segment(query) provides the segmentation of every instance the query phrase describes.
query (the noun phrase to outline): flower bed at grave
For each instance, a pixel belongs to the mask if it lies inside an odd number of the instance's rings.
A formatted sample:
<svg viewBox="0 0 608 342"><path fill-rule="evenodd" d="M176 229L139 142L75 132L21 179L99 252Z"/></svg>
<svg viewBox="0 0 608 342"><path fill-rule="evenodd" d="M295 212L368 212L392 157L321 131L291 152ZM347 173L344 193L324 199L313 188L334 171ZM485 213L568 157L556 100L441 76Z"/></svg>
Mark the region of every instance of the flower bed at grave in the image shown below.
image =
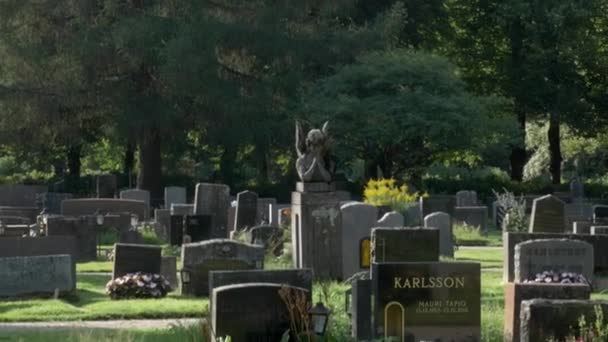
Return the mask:
<svg viewBox="0 0 608 342"><path fill-rule="evenodd" d="M581 274L570 272L558 272L551 270L537 273L533 279L529 279L524 281L524 283L540 283L579 284L589 284L588 280Z"/></svg>
<svg viewBox="0 0 608 342"><path fill-rule="evenodd" d="M161 276L157 274L144 273L138 272L136 273L131 273L109 281L106 286L106 292L113 299L149 298L163 298L172 290L169 282Z"/></svg>

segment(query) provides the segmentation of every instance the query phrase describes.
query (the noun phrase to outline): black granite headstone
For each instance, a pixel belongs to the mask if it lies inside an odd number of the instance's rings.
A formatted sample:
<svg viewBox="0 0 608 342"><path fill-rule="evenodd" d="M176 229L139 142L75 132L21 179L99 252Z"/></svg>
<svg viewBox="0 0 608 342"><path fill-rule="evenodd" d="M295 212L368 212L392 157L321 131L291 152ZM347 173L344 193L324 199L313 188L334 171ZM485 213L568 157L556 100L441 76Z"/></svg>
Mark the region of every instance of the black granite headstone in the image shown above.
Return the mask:
<svg viewBox="0 0 608 342"><path fill-rule="evenodd" d="M118 243L114 245L114 265L112 279L117 278L130 273L140 272L156 274L160 274L161 268L161 246L130 244Z"/></svg>
<svg viewBox="0 0 608 342"><path fill-rule="evenodd" d="M184 216L180 215L171 215L170 222L170 244L174 246L181 246L183 239L184 232L184 228L183 224Z"/></svg>
<svg viewBox="0 0 608 342"><path fill-rule="evenodd" d="M185 226L184 227L185 234L189 235L191 238L191 242L195 242L208 240L212 238L211 233L212 225L212 217L209 215L187 215L184 219Z"/></svg>

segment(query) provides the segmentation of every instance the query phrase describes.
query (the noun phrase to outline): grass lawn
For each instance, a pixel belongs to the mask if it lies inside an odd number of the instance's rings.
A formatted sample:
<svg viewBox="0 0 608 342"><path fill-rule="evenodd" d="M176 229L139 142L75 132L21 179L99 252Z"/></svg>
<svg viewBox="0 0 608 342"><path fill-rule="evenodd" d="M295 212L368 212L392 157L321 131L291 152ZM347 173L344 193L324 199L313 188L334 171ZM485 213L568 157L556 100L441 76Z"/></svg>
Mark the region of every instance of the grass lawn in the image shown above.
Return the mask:
<svg viewBox="0 0 608 342"><path fill-rule="evenodd" d="M503 264L503 249L467 249L461 248L455 252L455 261L463 261L480 262L482 270L491 268L492 269L502 268Z"/></svg>
<svg viewBox="0 0 608 342"><path fill-rule="evenodd" d="M496 246L494 247L502 246L502 231L498 230L493 227L489 227L486 235L481 234L478 229L471 227L464 226L458 225L454 225L454 235L455 243L460 246Z"/></svg>
<svg viewBox="0 0 608 342"><path fill-rule="evenodd" d="M0 322L35 321L101 320L113 319L162 318L201 317L207 306L209 300L179 296L175 294L171 294L165 298L154 300L112 300L105 293L105 284L110 280L109 276L78 275L77 294L74 298L58 299L41 299L6 301L0 302Z"/></svg>
<svg viewBox="0 0 608 342"><path fill-rule="evenodd" d="M17 342L46 342L50 341L73 342L108 342L112 341L131 342L138 342L142 341L151 342L183 342L194 342L203 341L197 328L188 328L176 327L171 329L159 330L104 330L100 329L96 330L58 331L30 332L16 332L4 333L0 332L0 341Z"/></svg>

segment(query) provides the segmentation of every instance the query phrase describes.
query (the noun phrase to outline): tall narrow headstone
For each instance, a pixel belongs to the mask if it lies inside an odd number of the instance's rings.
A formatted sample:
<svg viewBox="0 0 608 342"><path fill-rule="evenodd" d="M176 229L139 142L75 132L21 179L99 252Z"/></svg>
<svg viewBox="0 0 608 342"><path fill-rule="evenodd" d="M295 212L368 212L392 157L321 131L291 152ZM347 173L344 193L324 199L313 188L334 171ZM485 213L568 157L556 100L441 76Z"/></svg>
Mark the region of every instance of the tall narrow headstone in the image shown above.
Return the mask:
<svg viewBox="0 0 608 342"><path fill-rule="evenodd" d="M564 226L565 222L565 217L564 213L565 207L565 203L553 195L547 195L542 197L541 197L534 200L532 210L532 214L530 220L529 232L534 233L540 232L557 233L563 233L567 231Z"/></svg>
<svg viewBox="0 0 608 342"><path fill-rule="evenodd" d="M237 198L236 217L234 229L236 231L241 230L252 227L256 225L257 212L258 208L258 195L254 192L248 191L245 191L238 193Z"/></svg>
<svg viewBox="0 0 608 342"><path fill-rule="evenodd" d="M356 273L370 268L371 264L371 230L377 223L377 208L369 204L357 202L353 202L341 206L342 224L342 264L343 272L342 279L347 279Z"/></svg>
<svg viewBox="0 0 608 342"><path fill-rule="evenodd" d="M164 192L164 206L166 209L170 209L172 204L183 204L187 203L186 194L186 188L182 187L170 186L172 187L165 187Z"/></svg>
<svg viewBox="0 0 608 342"><path fill-rule="evenodd" d="M425 217L424 222L426 228L435 228L439 229L440 241L440 255L454 258L453 235L451 217L447 213L437 212L429 215Z"/></svg>
<svg viewBox="0 0 608 342"><path fill-rule="evenodd" d="M200 183L196 185L195 202L195 206L194 215L208 215L212 217L212 238L224 238L228 237L228 210L230 206L230 189L227 185L221 184Z"/></svg>

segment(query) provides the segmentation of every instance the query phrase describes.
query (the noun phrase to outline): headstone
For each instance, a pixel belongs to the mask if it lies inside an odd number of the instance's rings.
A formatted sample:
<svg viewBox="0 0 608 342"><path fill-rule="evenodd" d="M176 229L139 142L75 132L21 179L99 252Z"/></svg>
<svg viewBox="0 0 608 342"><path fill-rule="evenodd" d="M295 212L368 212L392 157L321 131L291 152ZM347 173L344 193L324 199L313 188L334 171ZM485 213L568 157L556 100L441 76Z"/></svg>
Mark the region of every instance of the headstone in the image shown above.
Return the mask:
<svg viewBox="0 0 608 342"><path fill-rule="evenodd" d="M39 210L45 208L49 214L61 214L61 202L64 200L73 198L73 195L69 193L63 193L48 192L44 193L37 194L38 206Z"/></svg>
<svg viewBox="0 0 608 342"><path fill-rule="evenodd" d="M259 245L263 246L267 251L271 251L274 255L279 255L283 248L283 230L277 227L265 225L260 225L252 228L247 232L248 240L249 244Z"/></svg>
<svg viewBox="0 0 608 342"><path fill-rule="evenodd" d="M565 204L564 208L565 222L565 227L569 229L573 229L573 223L579 221L587 221L591 222L593 219L593 211L592 206L581 201Z"/></svg>
<svg viewBox="0 0 608 342"><path fill-rule="evenodd" d="M418 226L422 224L422 221L420 204L419 202L407 208L407 211L405 217L404 216L406 226Z"/></svg>
<svg viewBox="0 0 608 342"><path fill-rule="evenodd" d="M590 299L591 289L589 285L581 284L567 284L509 283L505 283L505 290L504 337L504 342L515 342L520 341L520 328L521 322L520 318L522 301L535 298L552 299Z"/></svg>
<svg viewBox="0 0 608 342"><path fill-rule="evenodd" d="M575 221L572 226L573 228L573 233L576 234L591 234L591 227L594 223L590 221Z"/></svg>
<svg viewBox="0 0 608 342"><path fill-rule="evenodd" d="M570 191L571 197L575 200L580 200L584 198L584 184L580 181L581 180L577 178L573 180L572 180L570 184Z"/></svg>
<svg viewBox="0 0 608 342"><path fill-rule="evenodd" d="M177 257L173 256L162 256L161 259L160 275L161 275L170 283L172 290L176 291L179 286L177 276Z"/></svg>
<svg viewBox="0 0 608 342"><path fill-rule="evenodd" d="M212 229L211 225L212 221L212 217L208 215L187 215L184 219L185 226L184 227L184 231L186 235L190 236L192 242L196 242L208 240L212 238Z"/></svg>
<svg viewBox="0 0 608 342"><path fill-rule="evenodd" d="M279 218L281 215L281 211L285 209L291 208L291 204L271 204L269 209L270 211L270 225L279 227L283 227L280 221L279 222Z"/></svg>
<svg viewBox="0 0 608 342"><path fill-rule="evenodd" d="M127 189L129 190L124 190L120 192L120 198L123 199L132 200L143 201L149 208L150 204L150 192L145 190L137 189Z"/></svg>
<svg viewBox="0 0 608 342"><path fill-rule="evenodd" d="M593 219L594 223L608 223L608 205L596 205L592 207L593 213Z"/></svg>
<svg viewBox="0 0 608 342"><path fill-rule="evenodd" d="M182 245L182 252L183 272L187 272L189 278L186 282L182 276L182 293L197 296L205 296L209 295L208 276L209 271L218 270L234 270L263 269L263 262L265 253L263 247L247 244L225 239L216 239L206 241Z"/></svg>
<svg viewBox="0 0 608 342"><path fill-rule="evenodd" d="M177 204L175 203L171 205L171 215L178 215L183 216L190 215L194 215L194 205L192 204Z"/></svg>
<svg viewBox="0 0 608 342"><path fill-rule="evenodd" d="M236 231L241 230L252 227L256 225L258 196L256 193L249 191L245 191L238 193L237 198L236 216L234 230Z"/></svg>
<svg viewBox="0 0 608 342"><path fill-rule="evenodd" d="M75 257L75 261L93 261L97 260L97 228L96 217L92 216L82 216L78 218L59 216L50 216L47 218L46 231L46 236L72 236L77 239L78 253Z"/></svg>
<svg viewBox="0 0 608 342"><path fill-rule="evenodd" d="M271 214L270 210L272 205L276 205L277 201L276 198L258 198L257 203L257 209L256 224L270 224L271 218Z"/></svg>
<svg viewBox="0 0 608 342"><path fill-rule="evenodd" d="M154 214L155 212L155 222L158 223L158 231L156 232L157 236L165 241L170 242L171 213L171 209L155 209Z"/></svg>
<svg viewBox="0 0 608 342"><path fill-rule="evenodd" d="M478 206L477 197L477 193L474 191L470 191L464 190L456 193L456 206L459 207L473 207Z"/></svg>
<svg viewBox="0 0 608 342"><path fill-rule="evenodd" d="M376 338L396 338L396 341L480 341L481 311L481 272L479 263L445 263L429 262L427 263L373 263L373 277L372 277L374 296L373 320Z"/></svg>
<svg viewBox="0 0 608 342"><path fill-rule="evenodd" d="M229 336L235 341L251 342L258 341L280 341L284 333L291 328L289 311L286 304L279 294L280 290L292 292L292 296L306 298L310 292L302 288L278 284L262 283L249 283L218 287L213 290L211 301L213 302L211 315L212 329L217 336Z"/></svg>
<svg viewBox="0 0 608 342"><path fill-rule="evenodd" d="M98 175L96 179L96 186L97 198L115 198L117 193L118 186L117 183L117 179L115 175Z"/></svg>
<svg viewBox="0 0 608 342"><path fill-rule="evenodd" d="M574 300L552 299L532 299L521 302L521 331L520 342L553 341L565 341L567 337L571 336L573 332L578 330L580 318L585 316L585 320L588 324L587 328L593 327L596 321L596 310L600 310L605 320L599 324L603 327L606 325L605 317L608 317L608 301L600 300Z"/></svg>
<svg viewBox="0 0 608 342"><path fill-rule="evenodd" d="M479 207L456 207L454 210L454 221L460 224L465 224L472 227L476 227L482 232L487 232L488 228L488 209L484 206Z"/></svg>
<svg viewBox="0 0 608 342"><path fill-rule="evenodd" d="M549 233L563 233L566 231L564 225L565 221L564 208L565 203L553 195L547 195L542 197L541 197L534 200L530 222L529 232L534 233L540 232Z"/></svg>
<svg viewBox="0 0 608 342"><path fill-rule="evenodd" d="M160 274L161 268L161 246L133 244L126 244L118 243L114 245L114 262L112 278L114 279L125 275L129 273L142 272L156 274Z"/></svg>
<svg viewBox="0 0 608 342"><path fill-rule="evenodd" d="M434 212L443 212L447 213L452 216L454 215L454 209L456 206L456 196L450 195L432 195L428 197L420 196L420 207L421 213L420 217L423 218L430 214Z"/></svg>
<svg viewBox="0 0 608 342"><path fill-rule="evenodd" d="M62 203L62 210L61 214L67 216L74 216L93 215L98 212L102 214L113 213L129 213L138 216L139 221L144 221L148 219L149 215L149 207L142 201L135 200L117 199L102 198L96 199L90 199L76 199L64 200Z"/></svg>
<svg viewBox="0 0 608 342"><path fill-rule="evenodd" d="M454 246L453 235L451 218L447 213L437 212L426 216L424 220L424 224L426 228L437 228L439 231L440 243L440 255L452 258L454 257Z"/></svg>
<svg viewBox="0 0 608 342"><path fill-rule="evenodd" d="M367 341L372 340L372 323L371 319L372 315L372 304L370 299L372 298L372 283L370 279L355 279L352 284L351 294L352 300L352 306L350 314L352 323L351 336L358 341Z"/></svg>
<svg viewBox="0 0 608 342"><path fill-rule="evenodd" d="M25 217L31 220L29 222L36 222L36 219L40 211L37 207L0 207L0 216Z"/></svg>
<svg viewBox="0 0 608 342"><path fill-rule="evenodd" d="M228 229L231 230L232 230L235 224L236 214L236 207L232 207L232 206L228 208L228 221L227 219Z"/></svg>
<svg viewBox="0 0 608 342"><path fill-rule="evenodd" d="M347 279L356 273L371 268L371 228L377 225L377 209L374 205L358 202L353 202L341 206L342 226L342 279Z"/></svg>
<svg viewBox="0 0 608 342"><path fill-rule="evenodd" d="M419 262L438 261L440 252L439 249L439 230L432 228L411 228L376 228L372 229L372 262L380 263L393 262Z"/></svg>
<svg viewBox="0 0 608 342"><path fill-rule="evenodd" d="M608 235L608 226L594 226L590 227L590 234L593 235Z"/></svg>
<svg viewBox="0 0 608 342"><path fill-rule="evenodd" d="M514 282L514 263L515 247L518 243L532 240L545 239L566 239L579 240L587 242L593 246L594 264L595 268L594 272L597 273L599 272L604 273L608 272L608 251L605 247L608 243L608 235L588 235L566 234L542 233L508 232L504 232L503 237L504 254L503 261L503 282Z"/></svg>
<svg viewBox="0 0 608 342"><path fill-rule="evenodd" d="M401 213L395 211L391 211L384 214L377 222L377 227L404 227L405 225L405 220L404 216L400 214Z"/></svg>
<svg viewBox="0 0 608 342"><path fill-rule="evenodd" d="M48 191L48 186L32 185L6 184L4 185L0 185L0 206L9 207L37 207L37 196Z"/></svg>
<svg viewBox="0 0 608 342"><path fill-rule="evenodd" d="M46 255L70 255L74 263L80 253L78 240L75 236L65 235L61 236L31 237L24 238L20 237L4 237L0 238L0 258L7 257L35 256Z"/></svg>
<svg viewBox="0 0 608 342"><path fill-rule="evenodd" d="M594 264L594 253L593 246L586 242L578 240L560 239L541 239L518 243L515 247L514 265L514 282L521 282L536 278L536 274L545 271L568 272L572 272L584 275L587 280L591 283L593 280Z"/></svg>
<svg viewBox="0 0 608 342"><path fill-rule="evenodd" d="M183 241L184 233L184 216L178 215L171 215L170 236L170 244L173 246L181 246Z"/></svg>
<svg viewBox="0 0 608 342"><path fill-rule="evenodd" d="M182 187L171 186L169 187L165 187L164 192L164 209L171 209L172 204L187 204L186 193L186 188Z"/></svg>
<svg viewBox="0 0 608 342"><path fill-rule="evenodd" d="M230 227L227 226L228 216L228 209L230 206L230 189L227 185L221 184L200 183L196 185L195 200L195 207L194 214L199 215L208 215L212 217L212 238L227 238Z"/></svg>
<svg viewBox="0 0 608 342"><path fill-rule="evenodd" d="M28 256L0 258L0 276L2 280L0 283L0 297L8 297L30 295L52 295L57 291L64 294L76 290L76 275L75 264L69 255L43 255L41 256Z"/></svg>

